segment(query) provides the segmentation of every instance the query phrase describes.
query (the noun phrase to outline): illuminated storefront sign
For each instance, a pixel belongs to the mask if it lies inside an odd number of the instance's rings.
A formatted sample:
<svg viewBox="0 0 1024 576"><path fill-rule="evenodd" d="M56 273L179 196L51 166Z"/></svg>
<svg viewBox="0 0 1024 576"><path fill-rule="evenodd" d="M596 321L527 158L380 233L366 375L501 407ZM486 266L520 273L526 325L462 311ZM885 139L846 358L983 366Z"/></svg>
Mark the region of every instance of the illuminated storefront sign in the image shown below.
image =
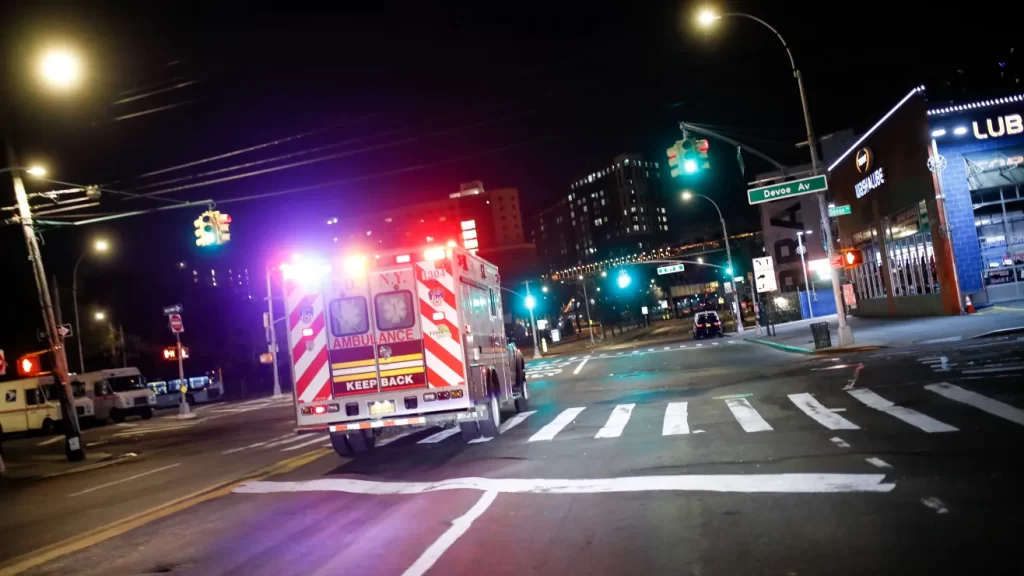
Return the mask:
<svg viewBox="0 0 1024 576"><path fill-rule="evenodd" d="M883 168L880 167L869 174L868 177L855 184L855 189L856 197L860 198L866 195L867 193L885 183L884 172Z"/></svg>
<svg viewBox="0 0 1024 576"><path fill-rule="evenodd" d="M1024 121L1019 113L995 117L995 124L992 118L986 118L979 127L979 121L972 122L974 138L981 140L1019 134L1024 133Z"/></svg>

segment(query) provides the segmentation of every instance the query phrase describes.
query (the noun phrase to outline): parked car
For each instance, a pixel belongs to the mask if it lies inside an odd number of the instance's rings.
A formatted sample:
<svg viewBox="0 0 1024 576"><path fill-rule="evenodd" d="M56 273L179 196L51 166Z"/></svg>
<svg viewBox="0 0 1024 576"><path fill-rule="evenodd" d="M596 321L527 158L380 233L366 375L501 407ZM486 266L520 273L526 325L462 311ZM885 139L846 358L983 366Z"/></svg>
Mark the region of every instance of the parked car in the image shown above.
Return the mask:
<svg viewBox="0 0 1024 576"><path fill-rule="evenodd" d="M724 336L721 325L721 321L717 313L713 311L705 311L696 314L693 321L693 338L697 340L705 337Z"/></svg>

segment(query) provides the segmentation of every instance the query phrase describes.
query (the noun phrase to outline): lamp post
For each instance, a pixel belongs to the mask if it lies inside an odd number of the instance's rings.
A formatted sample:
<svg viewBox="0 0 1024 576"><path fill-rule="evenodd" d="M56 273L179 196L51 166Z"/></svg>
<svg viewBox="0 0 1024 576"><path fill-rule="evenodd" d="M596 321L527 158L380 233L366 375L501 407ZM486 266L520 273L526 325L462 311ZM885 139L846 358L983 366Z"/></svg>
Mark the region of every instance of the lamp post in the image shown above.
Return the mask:
<svg viewBox="0 0 1024 576"><path fill-rule="evenodd" d="M814 319L813 307L811 301L811 288L808 279L807 268L805 260L805 249L802 240L803 235L810 235L812 232L802 231L797 231L798 249L797 251L800 257L804 280L805 282L805 293L807 293L809 314L811 319Z"/></svg>
<svg viewBox="0 0 1024 576"><path fill-rule="evenodd" d="M531 328L533 335L533 346L534 350L533 355L534 360L542 357L539 349L537 340L538 340L537 326L534 316L534 309L536 302L530 291L530 281L525 281L526 291L524 302L529 311L530 316ZM509 292L516 293L511 291Z"/></svg>
<svg viewBox="0 0 1024 576"><path fill-rule="evenodd" d="M87 251L82 253L77 260L73 270L72 286L73 298L73 304L75 319L75 329L77 336L77 345L80 364L80 373L85 373L82 339L82 333L80 327L78 301L78 286L77 279L79 266L83 260L90 252ZM103 239L97 239L93 244L93 249L98 253L106 253L109 249L109 243Z"/></svg>
<svg viewBox="0 0 1024 576"><path fill-rule="evenodd" d="M725 17L740 17L752 20L769 29L779 39L786 51L790 62L792 73L797 82L799 91L807 136L807 143L810 150L813 175L819 175L819 163L816 138L814 134L810 117L806 94L801 73L797 68L791 50L779 32L766 22L750 14L736 12L719 15L710 10L703 10L697 18L701 26L706 27ZM854 343L853 333L847 323L842 298L838 275L832 274L833 295L835 299L837 313L839 337L839 346L848 346ZM835 254L830 221L827 212L827 201L824 191L818 193L820 219L824 230L827 253L830 261Z"/></svg>
<svg viewBox="0 0 1024 576"><path fill-rule="evenodd" d="M731 256L731 249L729 245L729 238L724 218L717 203L707 196L689 191L684 191L681 196L685 202L695 196L703 198L711 203L718 213L723 232L723 239L727 253L727 274L730 282L734 283L732 276L735 272ZM739 293L734 290L734 296L732 300L732 307L734 315L736 319L737 330L738 334L743 332L742 318L735 294Z"/></svg>
<svg viewBox="0 0 1024 576"><path fill-rule="evenodd" d="M583 294L585 303L585 307L588 323L588 329L592 346L595 342L593 333L593 326L590 313L589 300L587 293L585 276L581 275L578 277L581 282L583 289Z"/></svg>

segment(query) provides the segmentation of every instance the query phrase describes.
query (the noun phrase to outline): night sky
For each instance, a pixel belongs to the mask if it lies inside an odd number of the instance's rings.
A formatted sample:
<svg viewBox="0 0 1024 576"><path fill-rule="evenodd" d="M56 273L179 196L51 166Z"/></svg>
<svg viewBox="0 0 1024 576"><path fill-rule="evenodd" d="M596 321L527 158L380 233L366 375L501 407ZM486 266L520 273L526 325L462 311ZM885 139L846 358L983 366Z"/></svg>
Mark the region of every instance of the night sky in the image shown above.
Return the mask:
<svg viewBox="0 0 1024 576"><path fill-rule="evenodd" d="M268 11L234 3L9 3L0 13L0 36L4 57L0 90L0 137L11 138L23 162L44 161L56 179L142 193L332 155L307 165L170 193L169 197L190 200L213 199L234 217L234 240L219 257L258 261L322 234L325 214L340 217L389 205L442 197L466 181L482 180L487 187L518 187L526 216L566 194L571 181L604 166L616 153L639 152L664 165L664 151L678 136L678 120L713 125L786 163L802 163L806 154L793 145L805 138L797 90L779 41L757 23L728 18L706 33L693 24L698 3L649 1L515 4L477 3L432 10L433 3L395 3L348 13L288 2ZM1019 52L1011 53L1022 13L1012 2L941 9L933 3L732 2L721 10L753 13L775 26L789 42L807 83L813 120L819 134L846 128L864 131L913 86L925 83L931 100L1024 92ZM101 231L118 236L117 258L92 267L83 300L119 302L127 331L145 333L154 322L137 308L165 304L127 295L181 260L201 261L192 232L199 208L133 218L111 226L45 232L45 265L65 283L87 236ZM39 323L21 231L10 225L0 232L6 283L0 348L21 349ZM757 217L744 202L744 182L766 167L747 157L747 179L738 173L734 151L712 141L713 172L699 183L700 190L730 206L729 220L752 227ZM81 90L55 95L42 90L30 72L33 55L48 40L76 47L87 62ZM301 134L301 138L217 161L150 176L150 172ZM106 195L101 213L160 205ZM676 212L678 224L704 224L710 215L697 205ZM228 199L312 186L304 192L233 204ZM208 176L201 173L290 154L287 158ZM9 177L0 175L2 205L13 204ZM180 84L187 85L134 100L125 99Z"/></svg>

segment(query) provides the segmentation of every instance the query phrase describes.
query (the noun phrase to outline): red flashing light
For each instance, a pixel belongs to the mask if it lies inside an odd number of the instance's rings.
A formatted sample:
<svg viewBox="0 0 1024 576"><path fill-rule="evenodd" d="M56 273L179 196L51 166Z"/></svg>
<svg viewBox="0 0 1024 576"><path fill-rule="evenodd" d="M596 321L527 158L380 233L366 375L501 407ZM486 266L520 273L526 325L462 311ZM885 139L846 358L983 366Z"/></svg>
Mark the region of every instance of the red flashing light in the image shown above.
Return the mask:
<svg viewBox="0 0 1024 576"><path fill-rule="evenodd" d="M696 148L698 152L707 152L709 149L709 144L708 140L704 139L702 140L698 140L696 144Z"/></svg>
<svg viewBox="0 0 1024 576"><path fill-rule="evenodd" d="M41 371L41 363L38 355L28 355L20 358L17 363L17 368L19 376L26 377L37 376Z"/></svg>
<svg viewBox="0 0 1024 576"><path fill-rule="evenodd" d="M323 405L318 405L314 407L314 414L319 415L325 414L327 411L327 407Z"/></svg>

